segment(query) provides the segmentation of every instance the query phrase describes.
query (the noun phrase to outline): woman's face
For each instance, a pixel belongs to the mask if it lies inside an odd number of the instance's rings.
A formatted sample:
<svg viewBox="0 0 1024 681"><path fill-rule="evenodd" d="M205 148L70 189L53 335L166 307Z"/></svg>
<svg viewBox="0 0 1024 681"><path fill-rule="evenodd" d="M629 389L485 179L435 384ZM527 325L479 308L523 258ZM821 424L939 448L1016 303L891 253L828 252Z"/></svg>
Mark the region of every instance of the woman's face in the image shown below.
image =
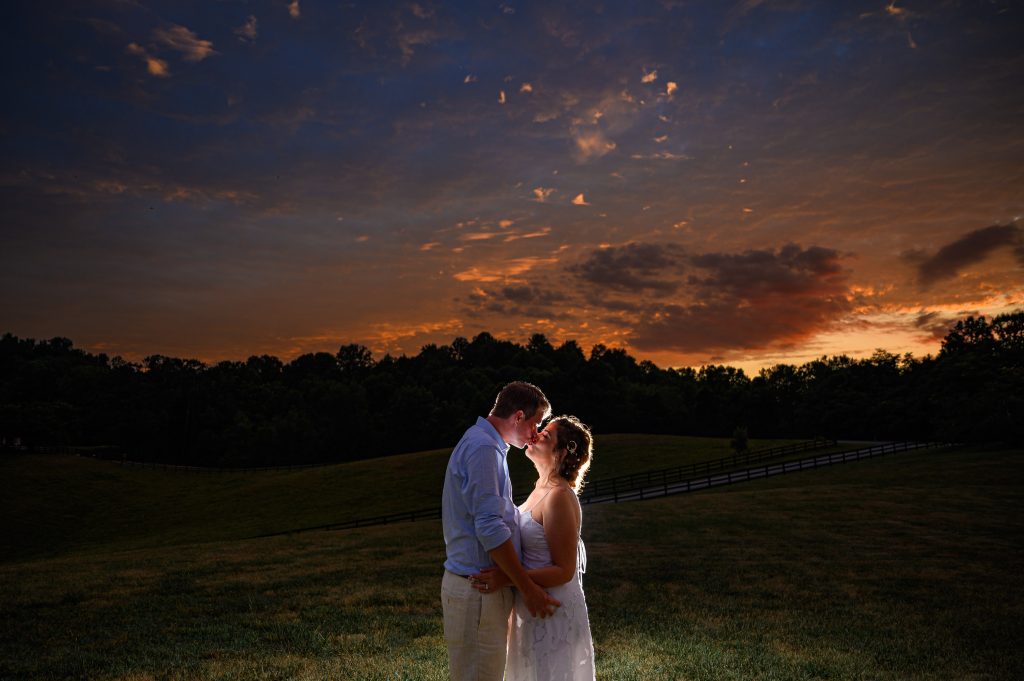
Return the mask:
<svg viewBox="0 0 1024 681"><path fill-rule="evenodd" d="M539 432L536 441L528 445L526 450L527 456L533 460L550 460L557 461L558 457L556 450L556 441L557 437L555 424L552 422Z"/></svg>

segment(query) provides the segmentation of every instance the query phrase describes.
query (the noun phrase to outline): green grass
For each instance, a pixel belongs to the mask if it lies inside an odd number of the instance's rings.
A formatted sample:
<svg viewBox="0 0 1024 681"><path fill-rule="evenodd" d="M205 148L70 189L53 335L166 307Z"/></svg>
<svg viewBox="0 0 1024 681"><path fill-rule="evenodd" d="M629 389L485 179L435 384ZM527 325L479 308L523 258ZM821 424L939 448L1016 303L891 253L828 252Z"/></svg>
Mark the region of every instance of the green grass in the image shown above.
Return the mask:
<svg viewBox="0 0 1024 681"><path fill-rule="evenodd" d="M86 551L100 552L201 542L242 539L300 528L327 525L354 519L439 506L441 487L450 449L410 454L311 469L249 473L195 473L126 467L111 462L64 456L20 455L0 457L0 562ZM730 455L728 440L648 435L609 435L598 438L593 480ZM508 458L515 488L525 495L536 476L532 466L521 451L513 450ZM775 441L755 441L751 446L769 446Z"/></svg>
<svg viewBox="0 0 1024 681"><path fill-rule="evenodd" d="M1024 678L1024 612L1018 575L1022 564L1021 451L976 449L902 454L661 500L585 507L584 532L590 560L586 581L600 679L753 679L1006 680ZM443 552L439 522L429 521L355 530L135 549L95 533L88 550L0 565L0 679L447 679L438 593ZM157 543L206 538L202 524L151 541ZM375 493L388 498L390 482L383 471L372 480ZM62 495L54 488L38 490L40 506ZM201 510L190 509L182 519L202 518ZM637 441L635 451L651 451L650 442ZM290 479L274 473L267 481Z"/></svg>

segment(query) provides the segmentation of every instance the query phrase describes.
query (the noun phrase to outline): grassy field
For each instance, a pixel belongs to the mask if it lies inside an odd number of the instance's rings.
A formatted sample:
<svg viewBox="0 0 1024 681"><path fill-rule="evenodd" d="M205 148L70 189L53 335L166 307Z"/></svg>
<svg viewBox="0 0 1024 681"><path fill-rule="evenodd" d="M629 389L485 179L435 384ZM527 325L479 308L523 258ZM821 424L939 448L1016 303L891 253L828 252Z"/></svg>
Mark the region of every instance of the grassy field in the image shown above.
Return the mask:
<svg viewBox="0 0 1024 681"><path fill-rule="evenodd" d="M304 470L249 473L192 473L125 467L109 462L62 456L25 455L0 457L0 562L75 552L97 552L249 538L293 529L339 523L346 520L439 506L441 486L450 450L445 449ZM609 435L599 438L592 479L598 479L731 455L728 440L646 435ZM509 457L510 471L517 490L527 493L536 475L525 455L514 450ZM769 446L777 441L752 441L751 446Z"/></svg>
<svg viewBox="0 0 1024 681"><path fill-rule="evenodd" d="M1024 565L1021 451L974 449L903 454L661 500L585 508L584 534L590 559L586 582L600 679L1024 679L1024 607L1018 575ZM156 523L157 511L142 520L158 527L144 542L142 529L128 539L103 538L103 529L88 528L88 543L64 543L58 556L30 559L5 557L0 569L0 679L446 679L438 592L443 551L439 522L428 522L260 539L210 539L243 521L212 518L231 497L214 495L213 512L181 507L175 523ZM400 499L387 475L412 468L388 460L369 463L364 481L378 497ZM275 495L280 482L301 486L293 474L262 474L276 509L298 523L309 513L300 502L289 510ZM52 473L40 475L34 503L41 509L64 495ZM147 481L154 495L172 474L107 468L107 474ZM624 435L623 449L654 460L656 448L639 438L632 447ZM121 482L99 482L92 468L81 489L117 489ZM48 517L57 537L60 516L76 507L68 501ZM4 545L16 546L26 533L10 536L4 519ZM181 506L200 504L203 497L182 493ZM213 485L208 478L193 475L191 485ZM23 461L3 464L21 470L35 468ZM144 490L123 490L124 496L145 498ZM71 465L62 470L74 480L82 473ZM20 508L5 496L3 513ZM242 479L230 484L256 495ZM204 514L217 529L205 530ZM5 474L3 494L13 488Z"/></svg>

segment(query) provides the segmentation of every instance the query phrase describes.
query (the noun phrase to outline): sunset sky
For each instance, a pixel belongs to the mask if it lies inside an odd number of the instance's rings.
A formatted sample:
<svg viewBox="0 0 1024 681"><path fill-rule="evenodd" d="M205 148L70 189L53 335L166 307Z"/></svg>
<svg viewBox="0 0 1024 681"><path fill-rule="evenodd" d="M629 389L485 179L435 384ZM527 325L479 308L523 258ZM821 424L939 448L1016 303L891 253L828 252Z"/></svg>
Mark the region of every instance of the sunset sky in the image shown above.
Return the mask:
<svg viewBox="0 0 1024 681"><path fill-rule="evenodd" d="M13 1L2 7L4 97L0 119L0 331L39 339L65 335L84 349L137 360L152 353L214 361L267 353L286 359L352 342L396 355L481 332L522 343L539 331L556 344L575 338L585 350L601 342L666 367L724 363L748 369L836 354L935 353L951 319L1024 309L1024 5L1010 0L879 2L808 0L663 0L659 2L405 2L92 0L49 2Z"/></svg>

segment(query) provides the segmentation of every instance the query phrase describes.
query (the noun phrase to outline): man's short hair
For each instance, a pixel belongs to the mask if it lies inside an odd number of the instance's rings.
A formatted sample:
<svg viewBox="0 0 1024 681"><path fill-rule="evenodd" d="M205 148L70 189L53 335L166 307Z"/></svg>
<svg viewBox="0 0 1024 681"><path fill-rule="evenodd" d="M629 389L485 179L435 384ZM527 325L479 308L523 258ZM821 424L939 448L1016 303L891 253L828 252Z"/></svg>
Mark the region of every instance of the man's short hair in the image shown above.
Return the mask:
<svg viewBox="0 0 1024 681"><path fill-rule="evenodd" d="M541 389L534 385L523 381L515 381L504 386L499 393L490 414L500 418L506 418L513 415L517 411L522 410L526 418L533 418L539 409L545 419L551 412L551 405Z"/></svg>

